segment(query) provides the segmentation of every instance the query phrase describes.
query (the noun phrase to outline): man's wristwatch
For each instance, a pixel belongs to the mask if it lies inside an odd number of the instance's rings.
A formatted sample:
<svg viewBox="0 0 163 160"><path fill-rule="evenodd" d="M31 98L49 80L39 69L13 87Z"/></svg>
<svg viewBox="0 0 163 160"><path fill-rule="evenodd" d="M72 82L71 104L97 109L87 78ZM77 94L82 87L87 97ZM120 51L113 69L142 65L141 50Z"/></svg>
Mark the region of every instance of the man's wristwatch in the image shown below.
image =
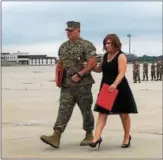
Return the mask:
<svg viewBox="0 0 163 160"><path fill-rule="evenodd" d="M77 72L78 73L76 73L79 78L82 78L82 75L81 74Z"/></svg>

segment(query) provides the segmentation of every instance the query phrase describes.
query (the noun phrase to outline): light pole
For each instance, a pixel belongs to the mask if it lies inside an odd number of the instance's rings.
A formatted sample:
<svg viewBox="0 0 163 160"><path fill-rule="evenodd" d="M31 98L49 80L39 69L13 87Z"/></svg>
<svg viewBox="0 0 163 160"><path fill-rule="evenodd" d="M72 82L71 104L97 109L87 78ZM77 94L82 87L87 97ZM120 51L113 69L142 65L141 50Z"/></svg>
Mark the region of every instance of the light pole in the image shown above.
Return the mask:
<svg viewBox="0 0 163 160"><path fill-rule="evenodd" d="M129 39L129 55L131 52L131 34L127 34L127 36Z"/></svg>

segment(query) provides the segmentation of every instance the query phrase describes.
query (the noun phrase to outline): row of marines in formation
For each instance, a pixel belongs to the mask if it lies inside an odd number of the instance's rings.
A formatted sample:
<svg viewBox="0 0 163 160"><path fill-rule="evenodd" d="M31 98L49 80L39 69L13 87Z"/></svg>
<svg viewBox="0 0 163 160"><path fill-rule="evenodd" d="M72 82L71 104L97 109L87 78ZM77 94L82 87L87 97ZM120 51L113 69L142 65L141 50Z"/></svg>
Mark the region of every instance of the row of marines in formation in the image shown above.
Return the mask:
<svg viewBox="0 0 163 160"><path fill-rule="evenodd" d="M152 62L151 67L150 65L151 73L151 81L158 81L163 79L163 61L158 61L156 62ZM136 60L135 62L134 60L133 67L133 82L136 83L137 83L138 80L139 84L141 82L140 75L140 63ZM148 81L148 72L149 64L146 62L144 62L142 68L143 66L143 77L142 81L146 81L144 80Z"/></svg>

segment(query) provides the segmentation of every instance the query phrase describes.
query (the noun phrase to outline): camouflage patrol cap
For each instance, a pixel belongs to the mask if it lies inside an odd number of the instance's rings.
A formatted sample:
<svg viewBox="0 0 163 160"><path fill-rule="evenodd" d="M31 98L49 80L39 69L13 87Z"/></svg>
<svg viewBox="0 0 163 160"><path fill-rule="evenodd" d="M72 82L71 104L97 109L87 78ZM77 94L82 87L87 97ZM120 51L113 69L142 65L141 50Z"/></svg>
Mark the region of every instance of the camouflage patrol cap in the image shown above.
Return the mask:
<svg viewBox="0 0 163 160"><path fill-rule="evenodd" d="M80 28L80 23L78 22L73 21L69 21L65 24L67 24L67 28L64 30L71 30L72 31L77 28Z"/></svg>

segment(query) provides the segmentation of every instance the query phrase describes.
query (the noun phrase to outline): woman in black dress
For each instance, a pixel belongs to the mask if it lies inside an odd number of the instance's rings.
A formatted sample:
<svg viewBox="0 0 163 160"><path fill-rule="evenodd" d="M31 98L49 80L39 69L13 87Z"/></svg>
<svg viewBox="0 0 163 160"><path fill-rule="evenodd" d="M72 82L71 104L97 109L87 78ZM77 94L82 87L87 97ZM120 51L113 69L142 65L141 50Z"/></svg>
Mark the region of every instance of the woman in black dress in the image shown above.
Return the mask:
<svg viewBox="0 0 163 160"><path fill-rule="evenodd" d="M123 142L121 146L122 148L126 148L130 146L130 142L131 138L130 133L130 118L129 114L132 113L138 113L137 108L132 92L130 88L127 80L125 76L125 74L127 66L127 59L125 55L121 50L121 43L117 35L115 34L110 34L105 37L103 41L103 47L106 52L103 58L103 62L98 66L94 68L95 73L96 72L102 72L103 75L102 78L100 90L104 82L105 83L109 85L110 85L109 91L111 91L111 92L117 88L119 92L113 106L111 111L104 109L97 105L95 105L94 111L99 112L99 114L96 127L95 134L93 141L91 142L89 146L92 147L96 147L97 144L101 145L102 139L101 137L102 131L106 123L107 117L108 115L115 114L119 114L121 119L124 130L124 137Z"/></svg>

